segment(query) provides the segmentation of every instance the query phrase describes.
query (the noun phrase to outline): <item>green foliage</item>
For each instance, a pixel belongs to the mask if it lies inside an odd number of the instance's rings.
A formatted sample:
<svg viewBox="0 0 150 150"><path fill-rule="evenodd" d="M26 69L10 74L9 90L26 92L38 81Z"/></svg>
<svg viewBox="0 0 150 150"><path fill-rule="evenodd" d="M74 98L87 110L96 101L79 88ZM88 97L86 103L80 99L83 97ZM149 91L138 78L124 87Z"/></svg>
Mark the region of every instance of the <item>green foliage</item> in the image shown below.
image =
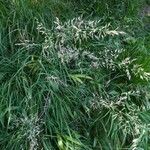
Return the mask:
<svg viewBox="0 0 150 150"><path fill-rule="evenodd" d="M117 150L123 149L140 150L150 150L150 96L149 87L150 75L149 28L147 25L148 20L147 16L140 18L139 11L144 5L144 1L132 0L112 0L107 2L103 0L79 0L75 1L71 0L23 0L4 1L0 1L0 72L0 146L2 150L36 150L40 149L49 150Z"/></svg>

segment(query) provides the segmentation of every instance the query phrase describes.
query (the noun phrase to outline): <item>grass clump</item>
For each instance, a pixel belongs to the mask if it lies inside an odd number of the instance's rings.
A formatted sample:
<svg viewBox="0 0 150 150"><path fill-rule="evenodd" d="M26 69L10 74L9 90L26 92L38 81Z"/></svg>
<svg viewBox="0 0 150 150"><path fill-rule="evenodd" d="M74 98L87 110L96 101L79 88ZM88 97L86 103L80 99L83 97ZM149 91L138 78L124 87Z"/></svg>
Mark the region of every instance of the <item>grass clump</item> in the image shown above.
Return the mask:
<svg viewBox="0 0 150 150"><path fill-rule="evenodd" d="M1 149L23 150L34 150L38 149L53 150L112 150L129 149L134 150L139 149L148 150L150 147L150 140L149 136L150 126L149 90L150 72L149 34L147 26L144 19L139 17L137 11L144 6L144 1L124 1L120 2L116 0L108 2L100 1L74 1L70 0L66 1L28 1L21 0L19 1L1 1L0 6L2 10L0 14L1 21L0 46L0 141Z"/></svg>

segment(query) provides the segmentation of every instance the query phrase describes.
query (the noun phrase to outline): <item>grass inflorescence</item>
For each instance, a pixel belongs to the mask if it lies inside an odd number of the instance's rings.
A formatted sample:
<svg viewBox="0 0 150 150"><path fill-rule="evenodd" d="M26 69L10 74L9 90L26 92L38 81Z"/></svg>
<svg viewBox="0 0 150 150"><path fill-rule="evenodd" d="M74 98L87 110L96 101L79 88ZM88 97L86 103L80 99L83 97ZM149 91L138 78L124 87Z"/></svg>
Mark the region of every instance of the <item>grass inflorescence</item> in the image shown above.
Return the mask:
<svg viewBox="0 0 150 150"><path fill-rule="evenodd" d="M149 50L150 46L149 17L147 13L140 15L143 10L144 6L149 7L148 1L140 0L112 0L107 2L103 0L75 0L11 0L1 0L0 3L0 94L0 148L3 150L94 150L119 150L123 149L140 150L150 150L150 94L149 90L150 86L150 54Z"/></svg>

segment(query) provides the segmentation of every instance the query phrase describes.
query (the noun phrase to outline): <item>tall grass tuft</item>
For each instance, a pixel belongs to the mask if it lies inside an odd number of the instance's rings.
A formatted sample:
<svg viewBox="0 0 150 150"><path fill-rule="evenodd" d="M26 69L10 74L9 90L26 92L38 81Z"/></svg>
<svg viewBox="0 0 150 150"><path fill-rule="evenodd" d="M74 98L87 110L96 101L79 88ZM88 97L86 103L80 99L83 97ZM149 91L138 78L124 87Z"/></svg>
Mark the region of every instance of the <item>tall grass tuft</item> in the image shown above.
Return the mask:
<svg viewBox="0 0 150 150"><path fill-rule="evenodd" d="M0 146L2 150L36 150L40 149L47 150L119 150L123 149L140 150L150 150L150 97L149 88L150 74L149 31L147 24L147 16L144 18L140 18L139 11L145 3L142 1L133 0L121 1L116 0L105 2L102 0L89 1L57 0L33 1L35 0L15 0L11 1L0 1L0 60Z"/></svg>

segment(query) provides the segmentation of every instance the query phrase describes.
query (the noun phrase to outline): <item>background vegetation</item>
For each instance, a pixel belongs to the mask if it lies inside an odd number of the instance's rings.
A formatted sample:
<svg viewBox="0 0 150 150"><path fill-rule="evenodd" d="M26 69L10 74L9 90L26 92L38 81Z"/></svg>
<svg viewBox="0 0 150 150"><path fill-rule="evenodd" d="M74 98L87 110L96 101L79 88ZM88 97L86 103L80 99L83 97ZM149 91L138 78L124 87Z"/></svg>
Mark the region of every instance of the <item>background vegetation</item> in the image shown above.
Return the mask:
<svg viewBox="0 0 150 150"><path fill-rule="evenodd" d="M86 150L119 150L123 149L140 150L150 150L150 83L150 40L149 1L139 0L44 0L0 0L0 148L3 150Z"/></svg>

